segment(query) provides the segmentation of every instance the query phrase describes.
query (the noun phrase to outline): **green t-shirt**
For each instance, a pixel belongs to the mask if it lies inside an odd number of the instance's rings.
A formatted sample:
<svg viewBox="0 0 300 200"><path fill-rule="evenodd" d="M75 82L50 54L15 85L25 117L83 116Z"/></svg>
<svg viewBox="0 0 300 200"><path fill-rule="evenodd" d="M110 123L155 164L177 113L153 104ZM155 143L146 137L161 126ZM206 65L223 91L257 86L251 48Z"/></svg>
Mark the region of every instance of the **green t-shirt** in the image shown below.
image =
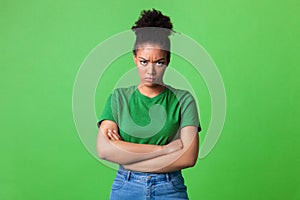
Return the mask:
<svg viewBox="0 0 300 200"><path fill-rule="evenodd" d="M167 87L158 95L152 98L146 96L140 93L136 86L131 86L127 88L118 88L114 90L112 94L109 95L103 112L97 124L99 128L101 122L104 120L110 120L116 122L118 126L120 135L123 140L128 142L144 144L149 144L164 145L170 142L178 134L180 129L190 125L198 127L198 132L201 131L196 103L193 97L188 91L177 89L167 85Z"/></svg>

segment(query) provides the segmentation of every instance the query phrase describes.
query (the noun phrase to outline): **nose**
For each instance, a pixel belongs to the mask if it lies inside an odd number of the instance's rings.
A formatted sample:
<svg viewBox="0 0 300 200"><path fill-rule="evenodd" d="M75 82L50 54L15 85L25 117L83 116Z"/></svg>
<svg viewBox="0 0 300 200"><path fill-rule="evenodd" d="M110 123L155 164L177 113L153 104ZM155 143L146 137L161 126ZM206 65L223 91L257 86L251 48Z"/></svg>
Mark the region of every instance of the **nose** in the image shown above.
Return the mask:
<svg viewBox="0 0 300 200"><path fill-rule="evenodd" d="M150 75L155 75L156 72L154 67L153 64L154 63L149 63L147 67L147 72L146 73Z"/></svg>

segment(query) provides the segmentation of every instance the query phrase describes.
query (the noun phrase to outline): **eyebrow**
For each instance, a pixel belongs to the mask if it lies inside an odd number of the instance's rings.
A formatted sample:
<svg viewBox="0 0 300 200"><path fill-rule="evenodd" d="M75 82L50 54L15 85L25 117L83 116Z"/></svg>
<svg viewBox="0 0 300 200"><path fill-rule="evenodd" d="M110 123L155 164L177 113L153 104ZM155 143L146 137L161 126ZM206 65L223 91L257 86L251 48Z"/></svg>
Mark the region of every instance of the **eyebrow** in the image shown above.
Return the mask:
<svg viewBox="0 0 300 200"><path fill-rule="evenodd" d="M153 61L155 62L162 61L160 60L165 60L164 56L163 58L161 58L157 60ZM138 57L146 61L150 61L142 57Z"/></svg>

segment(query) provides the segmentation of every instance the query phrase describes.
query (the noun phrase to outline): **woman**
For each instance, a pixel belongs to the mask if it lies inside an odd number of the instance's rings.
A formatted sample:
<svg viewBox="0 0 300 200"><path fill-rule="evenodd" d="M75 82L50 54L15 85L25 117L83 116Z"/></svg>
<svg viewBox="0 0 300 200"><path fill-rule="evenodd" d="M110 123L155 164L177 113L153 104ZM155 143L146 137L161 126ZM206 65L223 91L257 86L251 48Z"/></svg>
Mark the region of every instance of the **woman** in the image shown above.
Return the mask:
<svg viewBox="0 0 300 200"><path fill-rule="evenodd" d="M164 83L163 79L164 73L170 61L170 43L169 36L172 32L173 27L169 17L165 16L160 11L154 10L142 11L141 16L132 28L136 35L136 41L134 45L133 56L134 62L137 67L140 83L131 87L115 89L108 99L102 115L98 123L99 130L97 142L97 149L100 158L120 164L110 195L110 199L134 200L145 199L188 199L187 190L181 173L182 169L194 166L197 159L199 142L198 133L201 129L199 122L196 103L193 97L188 91L176 89Z"/></svg>

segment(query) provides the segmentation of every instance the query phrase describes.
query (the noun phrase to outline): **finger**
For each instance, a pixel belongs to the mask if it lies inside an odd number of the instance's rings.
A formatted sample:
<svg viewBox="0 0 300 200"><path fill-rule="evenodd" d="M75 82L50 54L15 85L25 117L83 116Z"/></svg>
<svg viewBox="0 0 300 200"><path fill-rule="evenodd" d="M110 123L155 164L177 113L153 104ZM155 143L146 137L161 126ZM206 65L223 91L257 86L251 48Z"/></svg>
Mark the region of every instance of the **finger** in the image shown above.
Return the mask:
<svg viewBox="0 0 300 200"><path fill-rule="evenodd" d="M117 131L115 130L113 130L113 131L119 140L121 140L121 138Z"/></svg>
<svg viewBox="0 0 300 200"><path fill-rule="evenodd" d="M110 140L115 140L115 137L114 139L113 134L111 130L109 128L108 131L108 135Z"/></svg>
<svg viewBox="0 0 300 200"><path fill-rule="evenodd" d="M111 132L108 132L108 136L110 140L114 140L113 136L112 136Z"/></svg>
<svg viewBox="0 0 300 200"><path fill-rule="evenodd" d="M119 140L118 135L114 130L110 130L109 128L109 132L111 136L111 138L112 136L114 140Z"/></svg>
<svg viewBox="0 0 300 200"><path fill-rule="evenodd" d="M119 140L118 136L116 134L112 134L115 139L118 140Z"/></svg>
<svg viewBox="0 0 300 200"><path fill-rule="evenodd" d="M107 131L107 134L110 138L111 134L111 130L109 128Z"/></svg>

